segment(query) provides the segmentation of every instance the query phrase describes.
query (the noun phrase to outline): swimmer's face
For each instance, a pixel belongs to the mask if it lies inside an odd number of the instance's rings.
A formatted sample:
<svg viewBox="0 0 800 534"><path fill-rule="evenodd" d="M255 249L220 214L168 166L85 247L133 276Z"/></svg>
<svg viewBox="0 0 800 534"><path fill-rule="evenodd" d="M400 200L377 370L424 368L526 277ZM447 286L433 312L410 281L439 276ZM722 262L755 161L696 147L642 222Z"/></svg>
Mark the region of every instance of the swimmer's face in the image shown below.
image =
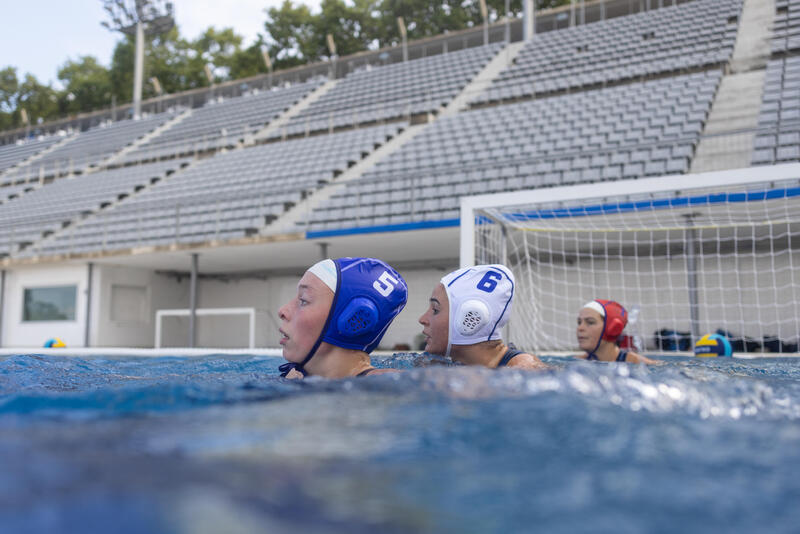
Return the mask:
<svg viewBox="0 0 800 534"><path fill-rule="evenodd" d="M589 352L595 350L601 337L604 324L603 317L597 312L588 308L584 308L580 310L577 321L577 339L580 349Z"/></svg>
<svg viewBox="0 0 800 534"><path fill-rule="evenodd" d="M432 293L427 311L419 318L419 323L423 325L423 334L426 338L425 350L432 354L443 355L446 353L449 333L449 301L443 284L437 284Z"/></svg>
<svg viewBox="0 0 800 534"><path fill-rule="evenodd" d="M283 357L290 362L299 363L303 361L321 334L332 304L334 295L330 288L326 285L314 274L307 271L298 283L296 296L279 309L279 315L281 322L280 332L281 336L280 343L283 348Z"/></svg>

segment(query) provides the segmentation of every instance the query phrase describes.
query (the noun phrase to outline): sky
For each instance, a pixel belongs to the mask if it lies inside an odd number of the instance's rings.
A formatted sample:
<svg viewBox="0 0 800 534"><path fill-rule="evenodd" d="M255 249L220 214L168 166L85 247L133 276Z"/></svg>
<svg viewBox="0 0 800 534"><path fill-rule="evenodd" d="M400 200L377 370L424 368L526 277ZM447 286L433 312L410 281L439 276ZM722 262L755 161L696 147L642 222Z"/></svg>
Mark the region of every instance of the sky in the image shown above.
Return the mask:
<svg viewBox="0 0 800 534"><path fill-rule="evenodd" d="M4 18L0 35L0 69L10 66L17 67L18 77L22 78L26 72L35 75L39 81L59 87L57 71L67 60L89 55L95 56L104 66L109 66L115 43L122 37L101 26L100 22L108 19L100 0L0 0L0 17ZM265 8L281 5L282 0L173 0L176 21L183 36L195 38L209 26L230 27L243 37L245 47L253 42L259 32L263 33L266 17ZM320 0L301 0L315 12L319 9Z"/></svg>

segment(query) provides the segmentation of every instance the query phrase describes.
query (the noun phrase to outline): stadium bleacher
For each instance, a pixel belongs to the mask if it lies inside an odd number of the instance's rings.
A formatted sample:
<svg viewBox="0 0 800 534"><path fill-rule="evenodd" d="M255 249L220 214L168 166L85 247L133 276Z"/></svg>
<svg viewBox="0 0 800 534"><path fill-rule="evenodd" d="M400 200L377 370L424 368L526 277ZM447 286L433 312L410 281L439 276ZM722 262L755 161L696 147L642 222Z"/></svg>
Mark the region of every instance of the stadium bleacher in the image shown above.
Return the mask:
<svg viewBox="0 0 800 534"><path fill-rule="evenodd" d="M616 87L469 111L438 120L411 142L390 156L315 211L309 230L319 230L380 225L458 218L460 196L578 183L689 172L689 162L709 111L721 74L718 70Z"/></svg>
<svg viewBox="0 0 800 534"><path fill-rule="evenodd" d="M497 53L503 47L499 42L490 45L471 48L446 54L441 54L408 62L379 67L367 68L349 74L337 83L335 87L290 121L286 129L287 135L294 135L411 116L417 114L437 111L451 101L469 82Z"/></svg>
<svg viewBox="0 0 800 534"><path fill-rule="evenodd" d="M35 161L21 165L6 174L5 180L34 176L59 176L65 174L83 172L99 164L120 150L161 125L172 117L174 113L166 112L134 120L125 120L101 125L76 135Z"/></svg>
<svg viewBox="0 0 800 534"><path fill-rule="evenodd" d="M767 66L764 85L763 98L759 120L760 133L755 138L752 165L765 165L800 160L800 57L788 57L771 60Z"/></svg>
<svg viewBox="0 0 800 534"><path fill-rule="evenodd" d="M64 139L63 137L57 136L47 136L40 139L34 139L22 141L18 143L5 145L0 146L0 182L6 181L3 177L3 172L33 156L45 150Z"/></svg>
<svg viewBox="0 0 800 534"><path fill-rule="evenodd" d="M772 28L773 36L771 43L771 48L773 55L785 53L800 50L800 1L796 0L777 0L775 3L776 13Z"/></svg>
<svg viewBox="0 0 800 534"><path fill-rule="evenodd" d="M617 83L624 80L632 81L659 74L719 66L730 59L736 38L737 26L735 21L741 9L741 0L697 0L678 6L671 6L632 15L545 33L535 36L518 55L515 62L495 79L489 90L474 99L474 105Z"/></svg>
<svg viewBox="0 0 800 534"><path fill-rule="evenodd" d="M155 159L160 157L178 154L185 154L235 145L239 140L256 132L323 83L322 79L317 78L285 88L275 88L221 101L211 101L201 108L192 110L191 115L148 141L124 157L127 162Z"/></svg>
<svg viewBox="0 0 800 534"><path fill-rule="evenodd" d="M314 190L325 184L400 130L404 124L392 124L257 146L229 152L198 161L189 167L141 193L127 199L98 216L87 219L69 230L69 237L46 243L39 249L28 251L27 255L75 253L100 250L110 250L145 245L153 246L175 243L188 243L240 238L255 233Z"/></svg>
<svg viewBox="0 0 800 534"><path fill-rule="evenodd" d="M0 255L7 255L31 244L37 243L43 237L68 226L77 217L89 215L125 196L134 194L138 189L150 185L154 180L163 178L167 172L178 169L185 161L171 160L150 165L133 166L58 179L51 183L34 189L15 199L0 206L0 217L5 222L0 228Z"/></svg>
<svg viewBox="0 0 800 534"><path fill-rule="evenodd" d="M329 198L322 194L298 229L311 232L457 219L460 196L688 172L736 40L743 0L694 0L535 36L480 95L463 90L505 46L495 43L378 67L364 67L332 82L330 89L269 133L257 134L325 83L317 78L289 86L222 100L210 98L204 106L180 113L172 111L136 121L127 120L81 132L41 156L31 158L62 137L0 147L1 203L23 206L51 190L71 198L68 189L89 183L76 180L40 181L39 177L80 172L104 163L154 169L141 162L182 157L193 157L191 166L41 242L35 236L52 231L51 219L19 219L14 225L31 224L30 233L3 237L7 253L26 255L78 253L138 246L234 239L260 232L276 217L315 190L335 182L335 175L407 126L406 117L437 111L458 96L468 96L474 108L438 118L422 127L406 144L399 144ZM800 160L800 100L794 94L800 85L800 58L781 56L768 64L760 126L766 132L756 137L753 164ZM793 8L800 0L777 0L775 40L791 34ZM105 170L84 176L98 181L117 172ZM15 243L32 241L34 245L19 250Z"/></svg>

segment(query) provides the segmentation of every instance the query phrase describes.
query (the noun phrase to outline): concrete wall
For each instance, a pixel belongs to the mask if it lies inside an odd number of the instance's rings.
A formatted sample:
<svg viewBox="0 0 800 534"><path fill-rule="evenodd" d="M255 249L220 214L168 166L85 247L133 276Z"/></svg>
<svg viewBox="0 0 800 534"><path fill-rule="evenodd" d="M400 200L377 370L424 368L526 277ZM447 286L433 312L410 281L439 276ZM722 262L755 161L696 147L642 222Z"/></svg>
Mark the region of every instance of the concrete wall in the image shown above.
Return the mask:
<svg viewBox="0 0 800 534"><path fill-rule="evenodd" d="M189 304L189 284L185 279L179 282L175 279L158 274L148 269L102 265L95 267L95 292L99 304L93 308L93 320L91 342L92 346L152 347L154 343L155 314L158 309L187 308Z"/></svg>
<svg viewBox="0 0 800 534"><path fill-rule="evenodd" d="M59 337L69 346L84 346L84 338L86 309L87 265L75 265L42 266L7 270L4 301L3 322L0 326L3 330L3 346L14 347L42 347L47 340L54 337ZM47 321L23 322L24 289L37 287L73 285L77 286L75 320L65 321Z"/></svg>

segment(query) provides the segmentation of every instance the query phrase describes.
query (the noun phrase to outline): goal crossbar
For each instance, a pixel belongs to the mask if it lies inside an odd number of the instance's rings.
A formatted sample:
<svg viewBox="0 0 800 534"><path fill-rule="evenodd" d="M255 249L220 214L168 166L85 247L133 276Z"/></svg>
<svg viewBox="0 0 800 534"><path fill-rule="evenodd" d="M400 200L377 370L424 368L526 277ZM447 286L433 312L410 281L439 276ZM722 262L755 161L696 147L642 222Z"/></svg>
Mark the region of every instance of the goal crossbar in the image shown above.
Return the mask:
<svg viewBox="0 0 800 534"><path fill-rule="evenodd" d="M252 349L255 348L256 308L246 307L241 307L237 308L199 308L194 311L197 316L243 315L247 315L249 328L248 337L248 348ZM156 311L155 336L155 340L154 344L156 349L161 348L162 328L162 317L189 317L191 313L191 309L162 309Z"/></svg>
<svg viewBox="0 0 800 534"><path fill-rule="evenodd" d="M653 333L653 345L661 348L670 336L682 337L683 350L705 332L725 330L751 351L796 352L800 338L800 191L800 163L714 172L566 186L461 198L460 263L463 268L480 263L505 263L517 276L519 292L510 328L518 340L533 349L568 350L574 347L574 311L590 298L615 298L641 311L638 329L641 335Z"/></svg>
<svg viewBox="0 0 800 534"><path fill-rule="evenodd" d="M675 175L651 178L548 188L506 193L466 196L461 198L460 227L460 267L467 267L475 264L475 245L474 241L476 210L497 207L511 208L522 205L560 202L575 203L589 199L613 196L629 196L671 191L686 192L699 189L740 186L750 183L787 180L800 177L800 162L767 167L749 168L685 175ZM668 200L660 200L657 205L650 201L627 203L624 208L631 211L644 207L649 203L656 209L660 204L666 207L679 207L680 202L692 202L691 198L676 198ZM707 204L713 195L695 197L694 202ZM570 214L569 207L563 211L553 210L553 217ZM585 211L585 207L571 209L575 211ZM742 201L753 200L742 196ZM799 194L792 190L791 195Z"/></svg>

